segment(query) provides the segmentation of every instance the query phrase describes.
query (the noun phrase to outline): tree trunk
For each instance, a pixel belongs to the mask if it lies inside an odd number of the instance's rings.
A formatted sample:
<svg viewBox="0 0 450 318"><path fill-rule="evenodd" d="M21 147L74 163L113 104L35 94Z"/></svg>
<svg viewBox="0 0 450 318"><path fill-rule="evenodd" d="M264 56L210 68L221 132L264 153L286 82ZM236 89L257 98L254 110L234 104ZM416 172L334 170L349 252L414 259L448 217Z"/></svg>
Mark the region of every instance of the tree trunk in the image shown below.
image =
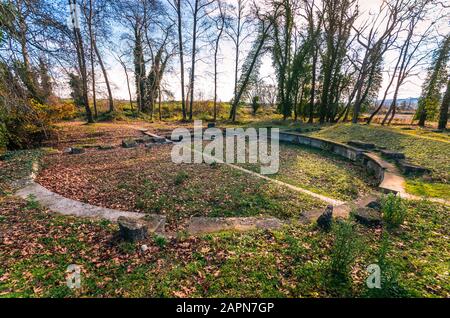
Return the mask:
<svg viewBox="0 0 450 318"><path fill-rule="evenodd" d="M385 125L388 120L389 116L394 112L395 115L395 111L397 102L399 87L399 85L398 85L394 94L393 100L391 105L385 117L382 122L382 125Z"/></svg>
<svg viewBox="0 0 450 318"><path fill-rule="evenodd" d="M36 81L34 77L31 69L30 60L29 54L27 46L27 40L26 35L28 31L28 28L25 20L21 14L18 14L20 38L21 52L23 60L24 72L24 77L23 81L32 98L36 99L40 103L44 103L44 100L40 96L36 87Z"/></svg>
<svg viewBox="0 0 450 318"><path fill-rule="evenodd" d="M311 95L310 106L309 111L310 111L309 115L309 119L308 123L312 124L314 121L314 109L315 103L316 83L316 75L317 69L316 71L317 66L318 54L318 50L316 46L315 49L312 66L312 80Z"/></svg>
<svg viewBox="0 0 450 318"><path fill-rule="evenodd" d="M255 53L255 55L249 68L242 84L237 94L232 106L230 119L235 123L236 119L237 107L242 96L248 84L250 77L258 58L261 51L264 46L267 35L272 26L271 22L268 27L264 29L263 30L263 34L262 34L260 42Z"/></svg>
<svg viewBox="0 0 450 318"><path fill-rule="evenodd" d="M189 120L192 121L193 117L193 108L195 89L195 74L196 58L197 48L196 50L197 40L197 30L198 20L197 16L198 14L198 10L199 0L195 0L195 4L193 20L193 31L192 56L191 67L190 90L189 113Z"/></svg>
<svg viewBox="0 0 450 318"><path fill-rule="evenodd" d="M145 75L146 73L144 61L142 41L142 37L139 24L137 24L134 31L135 33L134 54L133 52L134 62L134 69L136 90L136 94L138 106L138 111L145 111L146 104L145 99Z"/></svg>
<svg viewBox="0 0 450 318"><path fill-rule="evenodd" d="M161 106L162 101L161 100L161 88L159 88L159 93L158 108L159 121L163 120L162 119Z"/></svg>
<svg viewBox="0 0 450 318"><path fill-rule="evenodd" d="M427 111L425 107L426 106L424 106L420 114L419 121L418 125L421 127L425 127L425 125L427 118L428 114L427 116Z"/></svg>
<svg viewBox="0 0 450 318"><path fill-rule="evenodd" d="M108 76L107 71L103 62L103 60L98 49L95 39L94 38L93 43L96 55L98 59L105 81L107 89L108 95L109 108L109 112L113 112L115 110L114 105L114 98L113 100L112 92Z"/></svg>
<svg viewBox="0 0 450 318"><path fill-rule="evenodd" d="M448 119L448 115L450 103L450 79L447 84L447 88L441 105L439 117L439 122L438 129L443 130L445 130L447 126Z"/></svg>
<svg viewBox="0 0 450 318"><path fill-rule="evenodd" d="M240 6L238 9L238 21L236 39L235 55L234 80L234 101L236 101L238 92L238 83L239 61L240 50L241 22L241 16L242 12ZM232 108L232 117L231 115L233 122L234 122L236 118L236 112L234 108ZM241 5L241 2L239 2L239 5Z"/></svg>
<svg viewBox="0 0 450 318"><path fill-rule="evenodd" d="M181 0L177 0L176 2L176 6L178 22L178 35L179 47L180 65L181 87L181 92L182 114L182 118L185 122L187 118L186 107L185 84L184 60L184 52L182 26Z"/></svg>
<svg viewBox="0 0 450 318"><path fill-rule="evenodd" d="M82 84L82 88L83 102L85 107L87 120L89 124L94 122L92 114L89 103L88 92L87 76L86 61L84 51L84 47L81 32L78 26L78 18L76 10L76 0L68 0L71 7L72 13L73 30L75 38L78 62L81 76Z"/></svg>
<svg viewBox="0 0 450 318"><path fill-rule="evenodd" d="M98 117L97 101L96 94L96 89L95 68L94 47L94 40L92 24L92 14L93 16L92 0L90 0L89 3L89 8L88 25L90 41L90 53L91 65L92 87L92 93L94 112L94 116L96 120Z"/></svg>
<svg viewBox="0 0 450 318"><path fill-rule="evenodd" d="M214 55L214 112L213 119L215 123L217 119L217 114L218 86L218 54L219 50L220 40L222 36L224 28L224 24L222 24L220 31L216 39Z"/></svg>

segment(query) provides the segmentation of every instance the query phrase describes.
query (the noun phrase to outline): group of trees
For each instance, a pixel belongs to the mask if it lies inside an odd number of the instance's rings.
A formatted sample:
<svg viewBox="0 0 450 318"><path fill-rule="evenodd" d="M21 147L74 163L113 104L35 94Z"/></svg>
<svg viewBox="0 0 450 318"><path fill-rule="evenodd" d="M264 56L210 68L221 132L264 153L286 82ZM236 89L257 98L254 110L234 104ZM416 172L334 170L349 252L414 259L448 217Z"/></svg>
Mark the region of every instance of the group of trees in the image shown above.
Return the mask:
<svg viewBox="0 0 450 318"><path fill-rule="evenodd" d="M378 10L363 13L356 0L327 0L317 1L281 0L272 2L281 8L274 24L271 41L274 64L278 81L278 106L284 118L302 116L312 122L317 117L320 123L352 120L356 124L364 110L369 110L368 106L379 102L367 120L369 124L385 105L387 96L392 93L393 99L381 124L391 123L397 111L398 97L401 89L407 81L417 74L430 57L430 45L436 38L434 32L439 18L433 10L439 5L443 8L448 8L444 4L430 0L417 1L403 0L382 1ZM431 114L430 109L437 109L436 103L441 102L442 79L447 79L448 44L436 52L431 72L424 84L425 95L421 100L421 104L428 104L420 114ZM385 88L383 100L378 101L384 73L388 74L389 82ZM446 122L448 107L444 99L441 109L441 127ZM397 56L393 62L387 63L387 56ZM428 102L433 95L435 105ZM429 19L432 14L436 19Z"/></svg>
<svg viewBox="0 0 450 318"><path fill-rule="evenodd" d="M419 126L425 126L425 122L429 117L433 117L439 108L439 102L441 105L439 113L439 129L445 129L448 121L448 111L450 104L450 93L449 89L450 85L450 79L447 69L447 65L450 58L450 35L447 35L442 42L438 50L434 54L432 62L428 72L427 78L423 86L422 96L419 101L419 106L417 114L419 121ZM447 86L445 95L441 102L441 89L446 86Z"/></svg>
<svg viewBox="0 0 450 318"><path fill-rule="evenodd" d="M55 86L68 82L74 103L85 109L87 120L92 123L98 115L97 102L101 91L106 98L109 111L115 112L114 89L109 68L115 61L126 75L131 109L153 116L158 110L160 118L162 96L173 95L166 85L168 77L177 79L183 120L192 120L196 96L202 88L196 85L200 77L213 79L214 121L217 117L218 92L224 68L222 48L233 48L233 90L229 118L236 121L238 107L244 103L252 104L255 110L262 103L277 107L284 118L302 119L312 122L317 119L321 123L353 120L356 124L364 111L372 110L369 123L381 112L389 95L394 95L382 124L390 124L398 109L398 97L402 87L427 64L431 64L425 81L417 115L420 125L439 114L441 128L447 126L449 98L448 83L449 36L436 33L436 27L448 12L448 6L437 0L383 0L377 9L364 10L356 0L116 0L6 0L0 2L0 45L1 107L9 111L18 106L31 110L33 103L49 104ZM260 75L265 57L272 58L275 83L270 83ZM198 74L199 64L210 65L208 74ZM380 92L384 80L389 80ZM441 93L446 85L447 94Z"/></svg>
<svg viewBox="0 0 450 318"><path fill-rule="evenodd" d="M50 73L50 64L45 53L53 51L51 43L57 43L60 39L54 34L50 35L50 29L59 27L49 16L47 12L39 2L27 3L23 1L1 1L0 7L0 147L17 147L30 143L34 140L41 140L48 136L48 124L51 119L52 110L46 107L53 97L53 83ZM48 42L43 41L48 35Z"/></svg>

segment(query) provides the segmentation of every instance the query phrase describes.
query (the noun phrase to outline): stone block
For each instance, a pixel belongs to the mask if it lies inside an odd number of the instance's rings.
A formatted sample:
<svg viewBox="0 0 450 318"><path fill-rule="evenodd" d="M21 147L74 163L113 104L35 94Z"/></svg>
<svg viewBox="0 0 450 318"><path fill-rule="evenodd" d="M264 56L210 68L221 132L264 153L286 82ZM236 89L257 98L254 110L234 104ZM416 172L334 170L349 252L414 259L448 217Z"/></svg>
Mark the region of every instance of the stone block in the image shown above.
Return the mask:
<svg viewBox="0 0 450 318"><path fill-rule="evenodd" d="M148 224L142 220L138 220L125 217L119 217L117 221L120 229L120 236L125 240L131 242L135 242L145 240L148 236Z"/></svg>
<svg viewBox="0 0 450 318"><path fill-rule="evenodd" d="M136 141L134 140L129 139L127 140L123 140L122 143L122 147L125 148L129 149L130 148L136 148L138 145Z"/></svg>
<svg viewBox="0 0 450 318"><path fill-rule="evenodd" d="M351 140L353 141L349 141L348 144L349 145L353 147L360 148L358 149L372 150L376 148L376 145L372 143L364 142L356 140Z"/></svg>
<svg viewBox="0 0 450 318"><path fill-rule="evenodd" d="M353 215L358 222L366 226L371 227L376 227L382 225L382 217L380 212L370 208L359 208L353 212Z"/></svg>
<svg viewBox="0 0 450 318"><path fill-rule="evenodd" d="M400 160L405 159L406 157L404 153L394 151L386 150L381 150L380 153L385 157L389 159Z"/></svg>

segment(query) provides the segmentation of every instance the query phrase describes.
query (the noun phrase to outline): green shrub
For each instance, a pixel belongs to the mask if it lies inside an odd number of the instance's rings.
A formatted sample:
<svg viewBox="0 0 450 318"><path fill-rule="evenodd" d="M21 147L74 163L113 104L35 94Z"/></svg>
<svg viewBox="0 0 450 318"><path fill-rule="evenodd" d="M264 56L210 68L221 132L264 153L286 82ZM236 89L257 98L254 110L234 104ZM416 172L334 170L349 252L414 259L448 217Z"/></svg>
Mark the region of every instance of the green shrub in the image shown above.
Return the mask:
<svg viewBox="0 0 450 318"><path fill-rule="evenodd" d="M127 120L126 115L122 112L114 111L112 112L106 112L99 115L98 120L98 121L102 122L121 121L125 121Z"/></svg>
<svg viewBox="0 0 450 318"><path fill-rule="evenodd" d="M50 137L53 132L53 128L52 124L58 116L53 106L41 104L33 100L29 101L17 101L21 104L14 108L4 107L0 104L0 121L3 125L0 129L0 148L5 146L9 149L17 149L30 148L35 145Z"/></svg>
<svg viewBox="0 0 450 318"><path fill-rule="evenodd" d="M381 270L381 288L375 288L371 289L367 288L366 292L362 295L365 297L376 298L390 298L407 297L411 297L407 291L399 284L399 272L392 260L390 259L388 254L391 250L392 246L389 236L388 232L383 232L379 248L377 252L377 265L379 265Z"/></svg>
<svg viewBox="0 0 450 318"><path fill-rule="evenodd" d="M157 235L154 237L154 241L157 246L161 249L165 248L166 244L167 244L167 242L166 238L162 236Z"/></svg>
<svg viewBox="0 0 450 318"><path fill-rule="evenodd" d="M403 223L405 219L407 211L406 207L401 197L397 196L393 194L390 194L382 198L381 206L382 205L383 220L391 227L397 227Z"/></svg>
<svg viewBox="0 0 450 318"><path fill-rule="evenodd" d="M351 267L355 260L361 248L360 242L352 223L341 221L336 223L335 227L333 228L334 236L334 243L331 251L330 264L330 271L333 277L343 281L349 281Z"/></svg>
<svg viewBox="0 0 450 318"><path fill-rule="evenodd" d="M184 171L180 171L176 176L174 181L175 185L180 185L184 183L184 181L188 179L189 177L189 175Z"/></svg>
<svg viewBox="0 0 450 318"><path fill-rule="evenodd" d="M39 203L34 195L30 195L27 197L27 201L26 208L28 210L37 210L41 208L41 207Z"/></svg>

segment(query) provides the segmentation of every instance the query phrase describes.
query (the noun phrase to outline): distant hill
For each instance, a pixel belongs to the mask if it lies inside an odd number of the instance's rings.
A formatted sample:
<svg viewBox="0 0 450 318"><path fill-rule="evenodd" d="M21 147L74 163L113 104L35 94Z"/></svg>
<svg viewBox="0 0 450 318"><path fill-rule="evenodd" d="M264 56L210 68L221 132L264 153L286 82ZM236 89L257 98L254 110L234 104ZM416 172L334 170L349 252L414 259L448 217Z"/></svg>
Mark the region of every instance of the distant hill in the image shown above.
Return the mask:
<svg viewBox="0 0 450 318"><path fill-rule="evenodd" d="M399 99L398 98L397 103L400 107L404 105L406 109L411 109L416 110L418 105L419 98L417 97L409 97L411 98ZM384 102L383 106L388 107L391 105L392 101L392 99L388 99ZM380 101L377 102L381 102L381 99Z"/></svg>

